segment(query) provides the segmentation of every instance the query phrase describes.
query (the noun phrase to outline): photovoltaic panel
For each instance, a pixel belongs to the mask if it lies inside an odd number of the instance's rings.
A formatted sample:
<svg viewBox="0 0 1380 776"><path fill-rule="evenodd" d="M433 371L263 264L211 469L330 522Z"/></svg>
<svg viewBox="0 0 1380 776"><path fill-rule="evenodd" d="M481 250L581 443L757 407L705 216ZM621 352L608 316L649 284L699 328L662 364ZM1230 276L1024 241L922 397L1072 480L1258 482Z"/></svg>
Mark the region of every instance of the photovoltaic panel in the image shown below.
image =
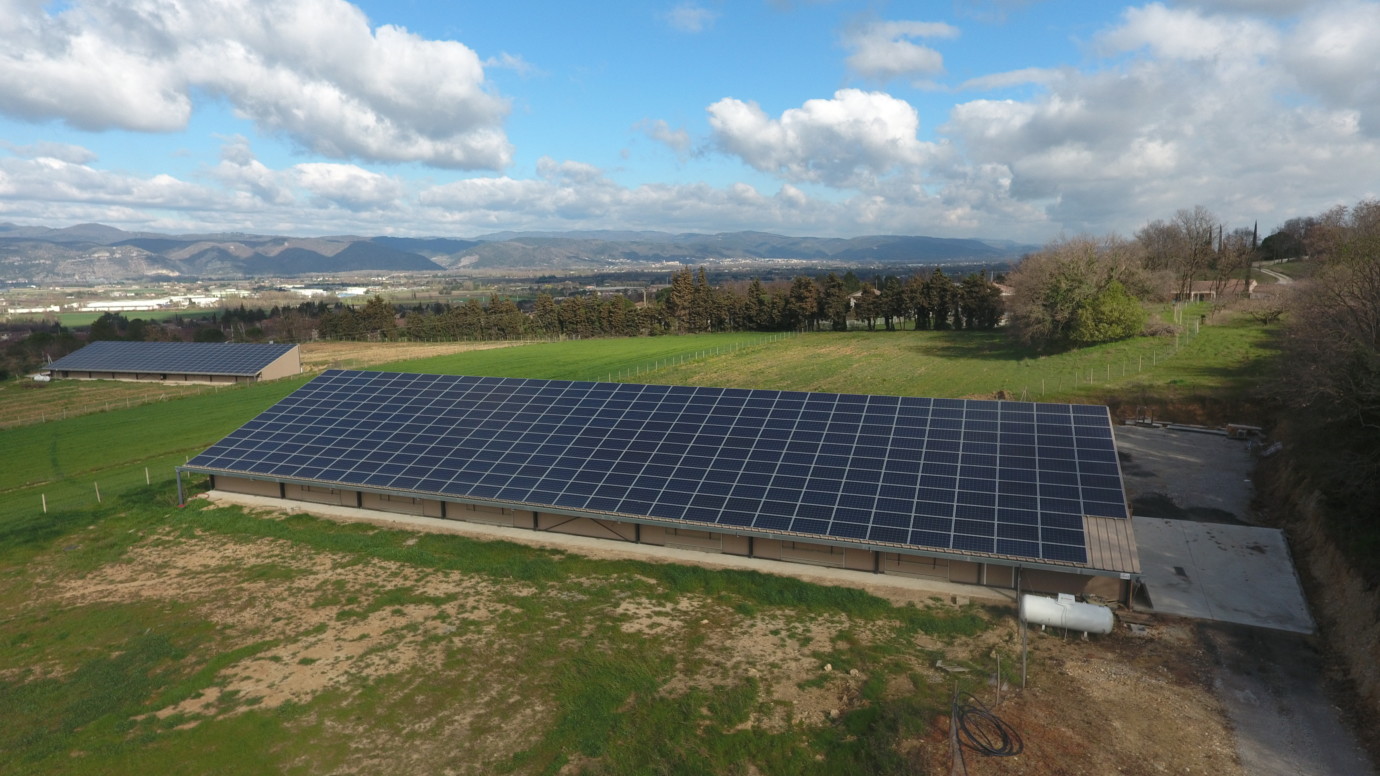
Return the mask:
<svg viewBox="0 0 1380 776"><path fill-rule="evenodd" d="M96 341L48 365L44 369L55 371L200 374L254 376L296 346L288 344L151 342Z"/></svg>
<svg viewBox="0 0 1380 776"><path fill-rule="evenodd" d="M967 553L997 554L1063 563L1086 563L1083 516L1128 517L1108 410L1097 406L449 376L332 370L324 373L189 462L190 470L406 491L411 494L493 501L520 508L551 507L772 531Z"/></svg>

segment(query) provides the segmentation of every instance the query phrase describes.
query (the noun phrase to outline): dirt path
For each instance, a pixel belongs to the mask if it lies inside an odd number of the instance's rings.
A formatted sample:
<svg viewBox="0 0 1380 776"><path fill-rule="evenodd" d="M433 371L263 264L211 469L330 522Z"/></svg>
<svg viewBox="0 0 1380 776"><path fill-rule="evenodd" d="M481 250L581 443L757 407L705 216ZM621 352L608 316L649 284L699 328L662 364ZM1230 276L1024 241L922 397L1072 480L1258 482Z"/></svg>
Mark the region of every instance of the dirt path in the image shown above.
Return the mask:
<svg viewBox="0 0 1380 776"><path fill-rule="evenodd" d="M1376 771L1342 720L1340 712L1326 694L1326 668L1312 638L1280 631L1219 623L1199 623L1198 630L1212 654L1215 667L1215 691L1225 707L1235 731L1238 755L1246 771L1254 776L1375 776Z"/></svg>

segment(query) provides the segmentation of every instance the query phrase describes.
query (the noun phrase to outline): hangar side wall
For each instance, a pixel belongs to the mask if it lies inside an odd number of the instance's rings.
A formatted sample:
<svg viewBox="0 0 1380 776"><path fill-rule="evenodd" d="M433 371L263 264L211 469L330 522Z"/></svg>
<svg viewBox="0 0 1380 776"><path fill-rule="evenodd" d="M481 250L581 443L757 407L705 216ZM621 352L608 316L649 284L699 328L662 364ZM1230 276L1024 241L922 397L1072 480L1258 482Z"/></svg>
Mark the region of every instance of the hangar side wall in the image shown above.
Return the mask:
<svg viewBox="0 0 1380 776"><path fill-rule="evenodd" d="M232 384L255 381L256 377L248 376L203 374L197 373L178 373L89 371L60 370L49 374L56 379L89 380L111 380L167 383L224 384Z"/></svg>
<svg viewBox="0 0 1380 776"><path fill-rule="evenodd" d="M1017 569L1011 566L947 558L931 558L853 548L844 548L808 541L758 538L695 528L668 527L564 515L528 510L442 502L438 500L315 486L305 486L216 475L212 487L223 491L325 504L338 505L554 533L812 565L994 587L1040 593L1068 593L1099 596L1107 600L1128 601L1130 583L1115 578L1041 570Z"/></svg>
<svg viewBox="0 0 1380 776"><path fill-rule="evenodd" d="M293 348L266 366L259 374L259 379L265 381L278 379L298 374L302 371L299 347L294 346Z"/></svg>

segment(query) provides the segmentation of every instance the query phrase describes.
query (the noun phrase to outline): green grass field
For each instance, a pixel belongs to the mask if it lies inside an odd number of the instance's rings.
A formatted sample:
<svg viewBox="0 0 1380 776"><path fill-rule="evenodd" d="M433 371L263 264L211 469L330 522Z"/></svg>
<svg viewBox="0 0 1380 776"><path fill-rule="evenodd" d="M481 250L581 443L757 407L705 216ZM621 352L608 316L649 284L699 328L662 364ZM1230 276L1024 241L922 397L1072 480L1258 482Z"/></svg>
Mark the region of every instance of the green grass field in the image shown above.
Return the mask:
<svg viewBox="0 0 1380 776"><path fill-rule="evenodd" d="M941 397L993 397L1000 391L1010 399L1088 402L1121 402L1129 407L1211 401L1249 391L1265 373L1274 331L1243 318L1223 318L1181 338L1144 338L1052 355L1039 355L1012 345L1001 332L860 332L783 335L739 334L540 343L380 365L370 369L551 379L594 380ZM46 494L50 506L94 503L96 487L143 484L147 467L152 479L168 480L172 466L199 452L305 382L305 377L275 382L242 386L0 431L4 465L0 467L0 514L28 509ZM78 385L50 385L38 390L12 383L0 388L0 410L16 414L42 390L108 390L105 380Z"/></svg>
<svg viewBox="0 0 1380 776"><path fill-rule="evenodd" d="M195 309L178 311L151 310L141 311L128 311L119 313L130 320L139 319L147 321L168 322L179 316L184 320L204 319L219 314L221 310L209 309ZM104 312L64 312L53 314L23 314L11 316L16 321L34 321L45 320L48 315L53 315L59 324L66 327L87 327L102 316Z"/></svg>
<svg viewBox="0 0 1380 776"><path fill-rule="evenodd" d="M955 655L945 650L992 627L1000 616L971 607L898 607L863 592L759 574L627 561L602 561L516 545L328 522L305 515L266 520L235 508L177 507L172 469L304 383L304 378L243 386L0 431L0 750L0 774L289 773L339 772L829 774L909 772L896 744L922 736L946 707L953 680L924 678L939 657L978 667L1000 652L1009 682L1014 653L1008 637ZM998 332L854 332L790 336L724 335L535 344L383 365L379 369L578 380L613 380L865 393L1093 400L1106 394L1227 395L1252 385L1270 352L1270 330L1225 317L1182 339L1141 340L1043 356L1011 346ZM420 663L350 674L299 700L265 705L235 689L238 677L334 663L342 653L360 661L382 655L421 655ZM830 664L837 678L772 663L753 665L737 640L748 632L812 666ZM842 711L793 723L796 705L814 693ZM0 409L28 401L37 389L5 387ZM845 702L832 695L852 669L859 672ZM958 682L980 692L985 675L974 671ZM483 619L471 610L486 599Z"/></svg>

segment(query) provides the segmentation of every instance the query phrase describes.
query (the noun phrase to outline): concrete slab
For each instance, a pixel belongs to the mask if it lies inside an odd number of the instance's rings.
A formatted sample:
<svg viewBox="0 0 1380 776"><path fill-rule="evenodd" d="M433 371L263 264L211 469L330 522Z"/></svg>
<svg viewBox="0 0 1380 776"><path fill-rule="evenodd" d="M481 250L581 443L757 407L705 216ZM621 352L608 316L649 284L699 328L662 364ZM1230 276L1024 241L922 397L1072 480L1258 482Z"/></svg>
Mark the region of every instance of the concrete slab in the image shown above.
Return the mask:
<svg viewBox="0 0 1380 776"><path fill-rule="evenodd" d="M1135 516L1133 525L1140 553L1144 579L1154 611L1189 617L1262 627L1307 634L1315 630L1283 533L1273 528Z"/></svg>
<svg viewBox="0 0 1380 776"><path fill-rule="evenodd" d="M1161 428L1117 426L1115 432L1128 497L1136 515L1220 522L1255 522L1251 507L1254 494L1251 478L1254 462L1245 442L1219 435Z"/></svg>

